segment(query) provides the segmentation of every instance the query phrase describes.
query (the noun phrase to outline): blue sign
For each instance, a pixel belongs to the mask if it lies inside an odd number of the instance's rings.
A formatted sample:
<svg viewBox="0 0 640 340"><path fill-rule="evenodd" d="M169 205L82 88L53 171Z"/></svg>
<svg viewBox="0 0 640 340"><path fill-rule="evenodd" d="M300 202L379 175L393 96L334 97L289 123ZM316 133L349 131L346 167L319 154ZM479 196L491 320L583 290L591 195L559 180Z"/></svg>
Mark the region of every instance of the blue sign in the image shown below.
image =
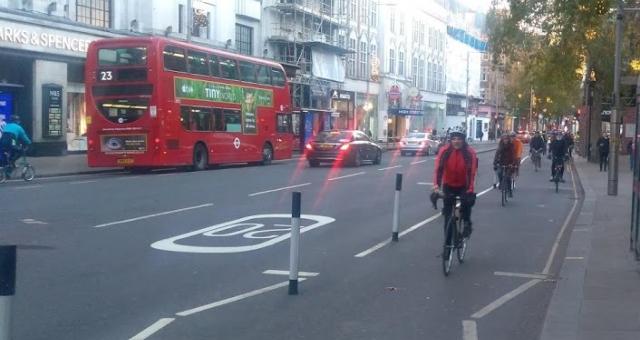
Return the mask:
<svg viewBox="0 0 640 340"><path fill-rule="evenodd" d="M303 112L304 118L304 134L303 139L304 137L304 144L306 145L313 134L313 113L309 112Z"/></svg>
<svg viewBox="0 0 640 340"><path fill-rule="evenodd" d="M414 109L400 108L392 108L388 110L389 114L393 115L406 116L423 116L424 112L423 110Z"/></svg>

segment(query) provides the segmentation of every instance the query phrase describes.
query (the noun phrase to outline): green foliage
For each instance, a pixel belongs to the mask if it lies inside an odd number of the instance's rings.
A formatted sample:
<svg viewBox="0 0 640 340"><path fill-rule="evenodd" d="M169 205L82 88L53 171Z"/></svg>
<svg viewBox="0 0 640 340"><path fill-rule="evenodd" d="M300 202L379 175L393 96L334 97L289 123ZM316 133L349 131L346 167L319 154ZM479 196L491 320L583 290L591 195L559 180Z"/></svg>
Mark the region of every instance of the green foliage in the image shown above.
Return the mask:
<svg viewBox="0 0 640 340"><path fill-rule="evenodd" d="M514 95L532 87L538 99L533 105L538 113L545 108L550 115L566 114L580 101L582 81L588 66L595 71L598 86L606 93L611 83L613 68L613 30L615 18L609 9L614 5L614 0L508 0L509 8L505 10L494 8L488 16L489 41L494 62L506 59L506 69L515 73L507 84L507 100L510 105L519 105Z"/></svg>

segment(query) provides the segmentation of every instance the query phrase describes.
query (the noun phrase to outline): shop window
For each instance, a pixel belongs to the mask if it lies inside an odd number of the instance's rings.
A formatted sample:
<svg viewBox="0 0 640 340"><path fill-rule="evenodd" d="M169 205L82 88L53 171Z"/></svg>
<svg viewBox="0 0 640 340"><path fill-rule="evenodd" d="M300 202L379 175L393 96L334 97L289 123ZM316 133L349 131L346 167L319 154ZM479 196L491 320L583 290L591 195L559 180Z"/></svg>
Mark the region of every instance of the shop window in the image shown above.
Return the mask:
<svg viewBox="0 0 640 340"><path fill-rule="evenodd" d="M83 93L67 93L67 110L68 114L67 121L67 149L70 151L87 151L87 142L86 138L87 126L86 118L85 97Z"/></svg>

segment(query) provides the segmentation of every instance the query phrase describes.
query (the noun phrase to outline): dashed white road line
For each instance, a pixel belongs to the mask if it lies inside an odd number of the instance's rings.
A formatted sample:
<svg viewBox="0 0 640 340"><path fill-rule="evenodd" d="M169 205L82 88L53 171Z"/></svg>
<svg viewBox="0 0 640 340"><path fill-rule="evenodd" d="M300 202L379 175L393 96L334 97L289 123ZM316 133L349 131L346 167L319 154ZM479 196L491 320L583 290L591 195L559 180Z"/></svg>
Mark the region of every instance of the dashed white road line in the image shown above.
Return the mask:
<svg viewBox="0 0 640 340"><path fill-rule="evenodd" d="M415 165L427 162L429 160L423 160L419 161L415 161L409 164L414 165Z"/></svg>
<svg viewBox="0 0 640 340"><path fill-rule="evenodd" d="M476 340L478 339L477 330L477 326L476 321L470 320L464 320L462 321L463 327L463 340Z"/></svg>
<svg viewBox="0 0 640 340"><path fill-rule="evenodd" d="M564 258L567 260L584 260L584 257L569 256Z"/></svg>
<svg viewBox="0 0 640 340"><path fill-rule="evenodd" d="M418 182L417 185L433 185L433 183L431 182Z"/></svg>
<svg viewBox="0 0 640 340"><path fill-rule="evenodd" d="M289 281L287 281L276 284L252 291L229 298L218 301L198 307L177 313L175 315L182 316L187 316L204 311L222 306L231 303L235 302L254 296L258 295L281 288L289 285ZM306 278L299 278L299 282L306 280Z"/></svg>
<svg viewBox="0 0 640 340"><path fill-rule="evenodd" d="M525 283L511 291L484 307L482 309L471 315L471 317L475 319L479 319L489 314L501 306L534 286L542 280L534 279Z"/></svg>
<svg viewBox="0 0 640 340"><path fill-rule="evenodd" d="M503 272L497 271L493 273L495 274L494 275L498 276L517 277L544 280L549 278L549 276L548 275L540 274L529 274L523 273Z"/></svg>
<svg viewBox="0 0 640 340"><path fill-rule="evenodd" d="M286 190L299 187L307 186L311 184L312 183L303 183L301 184L283 187L265 191L253 193L248 195L250 197L252 197L264 194Z"/></svg>
<svg viewBox="0 0 640 340"><path fill-rule="evenodd" d="M561 229L558 233L555 241L544 268L542 272L544 274L549 274L553 261L561 240L565 232L568 227L570 222L574 215L579 201L576 198L570 211L565 220ZM577 197L577 193L576 184L574 176L573 171L569 171L571 175L574 194L575 197Z"/></svg>
<svg viewBox="0 0 640 340"><path fill-rule="evenodd" d="M367 172L359 172L357 173L352 174L336 177L335 177L327 179L328 181L332 181L347 178L362 175L366 173Z"/></svg>
<svg viewBox="0 0 640 340"><path fill-rule="evenodd" d="M165 327L175 320L175 318L162 318L157 321L153 324L139 333L129 339L130 340L143 340L148 338L157 332L161 329Z"/></svg>
<svg viewBox="0 0 640 340"><path fill-rule="evenodd" d="M73 181L68 183L74 185L82 184L95 183L99 181L95 180L85 180L83 181Z"/></svg>
<svg viewBox="0 0 640 340"><path fill-rule="evenodd" d="M12 189L17 190L24 190L35 189L43 187L43 185L39 185L40 184L36 185L31 185L15 187Z"/></svg>
<svg viewBox="0 0 640 340"><path fill-rule="evenodd" d="M401 165L394 165L396 166L391 166L383 168L376 169L379 171L382 171L396 168L400 168L403 166Z"/></svg>
<svg viewBox="0 0 640 340"><path fill-rule="evenodd" d="M264 274L273 275L282 275L287 276L289 275L289 271L283 270L266 270L262 273ZM313 272L305 272L299 271L297 276L304 277L314 277L319 275L319 273Z"/></svg>
<svg viewBox="0 0 640 340"><path fill-rule="evenodd" d="M115 225L128 223L145 219L172 214L201 208L213 206L213 202L204 204L173 210L137 217L123 220L106 223L92 226L92 228L100 228Z"/></svg>

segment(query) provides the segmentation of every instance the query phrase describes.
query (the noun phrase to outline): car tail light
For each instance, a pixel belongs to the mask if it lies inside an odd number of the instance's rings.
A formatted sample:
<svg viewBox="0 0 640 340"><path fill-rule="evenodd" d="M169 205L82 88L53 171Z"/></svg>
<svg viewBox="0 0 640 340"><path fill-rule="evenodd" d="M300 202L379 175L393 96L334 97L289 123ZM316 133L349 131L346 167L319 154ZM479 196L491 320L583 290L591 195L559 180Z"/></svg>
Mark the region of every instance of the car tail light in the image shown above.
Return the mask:
<svg viewBox="0 0 640 340"><path fill-rule="evenodd" d="M313 148L311 144L309 143L307 143L305 147L307 150L313 150Z"/></svg>
<svg viewBox="0 0 640 340"><path fill-rule="evenodd" d="M350 145L351 144L343 144L340 148L341 151L347 151L349 149Z"/></svg>

